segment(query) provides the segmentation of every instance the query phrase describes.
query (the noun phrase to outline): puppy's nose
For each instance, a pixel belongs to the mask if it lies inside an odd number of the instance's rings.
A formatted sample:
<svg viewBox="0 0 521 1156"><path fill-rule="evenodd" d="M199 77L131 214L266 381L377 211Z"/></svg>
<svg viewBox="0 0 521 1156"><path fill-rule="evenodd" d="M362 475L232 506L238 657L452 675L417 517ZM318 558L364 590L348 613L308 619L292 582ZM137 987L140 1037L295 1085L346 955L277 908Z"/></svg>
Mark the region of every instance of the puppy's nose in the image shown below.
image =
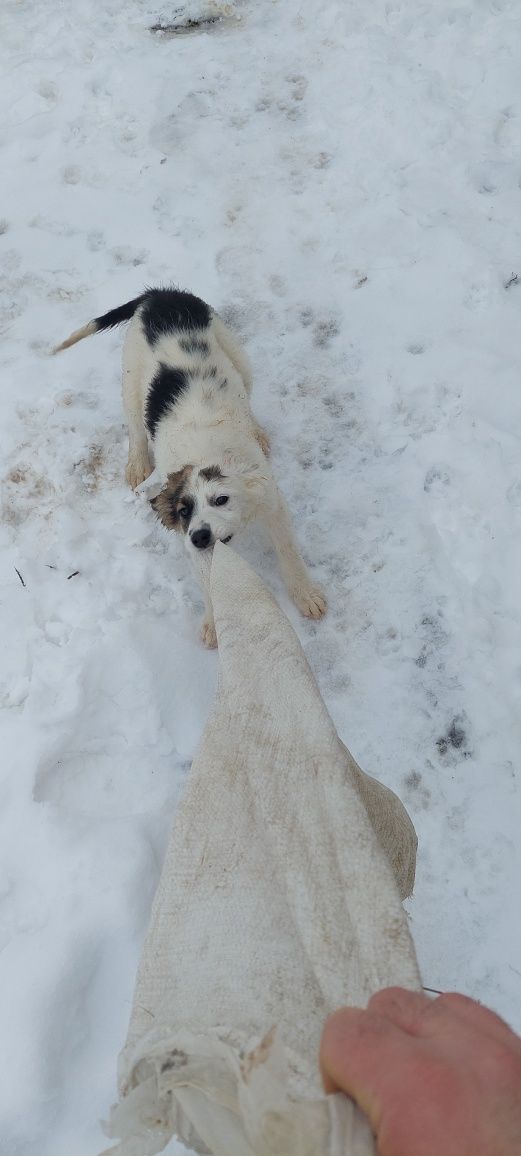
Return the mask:
<svg viewBox="0 0 521 1156"><path fill-rule="evenodd" d="M194 531L191 536L191 541L194 546L200 549L204 549L207 548L211 541L211 531L209 527L203 527L198 530Z"/></svg>

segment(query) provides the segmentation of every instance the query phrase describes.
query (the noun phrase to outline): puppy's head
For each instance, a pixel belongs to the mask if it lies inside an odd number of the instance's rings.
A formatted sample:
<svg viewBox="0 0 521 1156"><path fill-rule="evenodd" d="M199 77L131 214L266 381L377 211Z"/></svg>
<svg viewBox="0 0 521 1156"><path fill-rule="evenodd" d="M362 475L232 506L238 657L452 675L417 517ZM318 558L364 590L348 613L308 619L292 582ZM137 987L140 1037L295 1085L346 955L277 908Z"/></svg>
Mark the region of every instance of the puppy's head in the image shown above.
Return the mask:
<svg viewBox="0 0 521 1156"><path fill-rule="evenodd" d="M237 462L231 454L226 456L221 465L212 465L200 468L187 465L175 473L168 475L165 487L150 503L166 528L184 532L187 548L201 550L212 548L217 540L227 544L239 530L249 521L261 499L262 491L267 481L257 463Z"/></svg>

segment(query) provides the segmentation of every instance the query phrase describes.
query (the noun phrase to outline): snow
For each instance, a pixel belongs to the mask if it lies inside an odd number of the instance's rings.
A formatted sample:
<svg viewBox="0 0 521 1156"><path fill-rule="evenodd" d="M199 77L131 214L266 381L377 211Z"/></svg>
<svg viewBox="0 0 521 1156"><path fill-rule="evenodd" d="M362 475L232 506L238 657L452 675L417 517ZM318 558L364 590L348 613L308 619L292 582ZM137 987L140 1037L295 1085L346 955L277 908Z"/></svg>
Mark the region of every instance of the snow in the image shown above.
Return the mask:
<svg viewBox="0 0 521 1156"><path fill-rule="evenodd" d="M157 10L149 0L3 1L1 48L1 442L2 460L0 874L0 1030L3 1041L0 1087L0 1153L7 1156L94 1156L105 1145L100 1123L115 1097L116 1057L125 1037L135 972L172 817L212 700L218 660L196 641L201 604L179 545L155 522L144 494L134 496L124 487L125 437L118 383L121 332L99 336L52 360L47 351L73 329L152 284L173 280L206 298L235 324L254 362L256 413L272 435L274 468L288 499L307 558L329 595L331 610L322 624L305 624L289 605L268 550L251 535L243 546L294 622L337 728L362 766L400 793L420 836L417 885L408 909L426 986L464 991L493 1006L521 1031L520 871L521 515L519 314L521 309L521 25L516 0L399 0L199 4ZM202 16L223 18L183 36L150 32L150 26Z"/></svg>

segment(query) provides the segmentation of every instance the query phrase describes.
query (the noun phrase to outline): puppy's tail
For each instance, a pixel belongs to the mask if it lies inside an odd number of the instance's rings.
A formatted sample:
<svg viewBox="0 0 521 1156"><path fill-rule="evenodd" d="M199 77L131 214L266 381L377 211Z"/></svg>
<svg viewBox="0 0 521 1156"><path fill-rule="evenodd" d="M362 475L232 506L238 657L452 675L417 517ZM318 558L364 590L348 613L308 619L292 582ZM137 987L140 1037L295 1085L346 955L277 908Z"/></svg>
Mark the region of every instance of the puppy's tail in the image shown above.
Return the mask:
<svg viewBox="0 0 521 1156"><path fill-rule="evenodd" d="M81 328L75 331L64 341L52 350L53 355L68 348L86 337L103 330L115 327L131 319L139 305L143 302L145 295L142 295L126 303L89 322Z"/></svg>

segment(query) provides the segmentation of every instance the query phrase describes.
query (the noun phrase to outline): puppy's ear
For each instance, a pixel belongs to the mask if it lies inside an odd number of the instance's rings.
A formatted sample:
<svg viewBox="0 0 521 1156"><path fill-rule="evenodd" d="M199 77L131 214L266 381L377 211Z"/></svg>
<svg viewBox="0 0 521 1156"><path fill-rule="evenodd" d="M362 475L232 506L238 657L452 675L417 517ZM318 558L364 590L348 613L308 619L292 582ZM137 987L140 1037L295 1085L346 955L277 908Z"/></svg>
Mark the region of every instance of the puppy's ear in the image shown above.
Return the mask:
<svg viewBox="0 0 521 1156"><path fill-rule="evenodd" d="M188 476L192 470L192 466L188 465L176 472L168 475L166 485L158 495L150 500L151 505L160 520L167 529L178 530L180 526L179 508L182 504L182 499L186 490Z"/></svg>

